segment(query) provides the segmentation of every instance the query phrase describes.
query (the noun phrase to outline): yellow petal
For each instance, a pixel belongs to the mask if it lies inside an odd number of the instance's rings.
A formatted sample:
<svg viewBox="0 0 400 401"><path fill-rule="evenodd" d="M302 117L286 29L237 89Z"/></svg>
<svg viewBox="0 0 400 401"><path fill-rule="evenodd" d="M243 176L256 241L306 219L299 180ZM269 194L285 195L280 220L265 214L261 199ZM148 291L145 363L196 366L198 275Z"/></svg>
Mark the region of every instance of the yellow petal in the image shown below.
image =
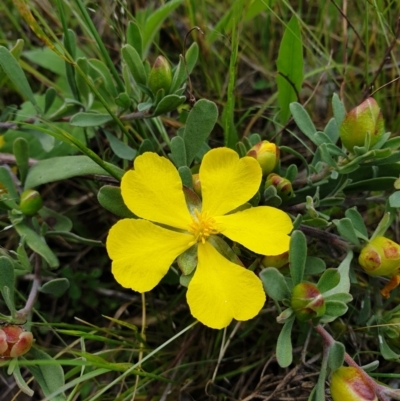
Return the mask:
<svg viewBox="0 0 400 401"><path fill-rule="evenodd" d="M187 298L191 313L193 316L205 325L216 329L220 329L226 327L234 319L241 321L249 320L257 315L263 306L266 298L261 281L254 273L242 267L227 260L212 247L207 241L205 244L199 243L198 248L198 266L193 278L190 282L188 287Z"/></svg>
<svg viewBox="0 0 400 401"><path fill-rule="evenodd" d="M290 238L288 234L292 231L293 227L290 217L282 211L273 207L263 206L259 206L225 216L220 216L214 218L221 233L230 239L241 244L254 252L265 255L278 255L288 251Z"/></svg>
<svg viewBox="0 0 400 401"><path fill-rule="evenodd" d="M112 266L112 272L117 282L125 288L130 288L139 292L145 292L150 290L155 287L166 273L176 257L190 247L189 243L194 240L191 235L180 233L165 229L145 220L124 219L117 222L110 230L107 240L106 245L109 256L113 261Z"/></svg>
<svg viewBox="0 0 400 401"><path fill-rule="evenodd" d="M211 216L219 216L235 209L246 202L253 197L259 188L262 176L261 168L257 160L251 157L244 157L240 159L236 152L227 148L216 148L208 152L204 157L201 164L199 173L202 191L203 203L202 210L209 212Z"/></svg>
<svg viewBox="0 0 400 401"><path fill-rule="evenodd" d="M182 182L178 172L171 162L167 159L151 152L147 152L137 157L134 163L134 170L130 170L123 176L121 184L121 190L123 199L128 208L135 214L141 218L178 228L186 229L192 220L187 207L182 189Z"/></svg>

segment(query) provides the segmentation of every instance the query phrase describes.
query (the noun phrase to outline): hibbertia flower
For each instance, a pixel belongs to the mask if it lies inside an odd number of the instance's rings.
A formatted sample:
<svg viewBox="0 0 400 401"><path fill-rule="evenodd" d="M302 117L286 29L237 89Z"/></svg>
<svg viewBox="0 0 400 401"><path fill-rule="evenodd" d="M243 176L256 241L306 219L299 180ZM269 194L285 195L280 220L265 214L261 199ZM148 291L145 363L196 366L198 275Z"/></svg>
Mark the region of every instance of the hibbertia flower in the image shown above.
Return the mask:
<svg viewBox="0 0 400 401"><path fill-rule="evenodd" d="M289 246L289 234L293 227L290 217L281 210L266 206L248 208L242 211L233 212L256 194L261 182L262 172L257 160L251 157L240 158L236 152L227 148L217 148L207 152L202 161L199 173L202 195L202 205L191 212L186 202L180 176L177 170L169 160L154 153L148 152L135 158L134 167L123 176L121 186L122 197L126 205L140 219L121 219L110 230L106 246L112 262L112 272L115 278L122 286L140 292L151 291L165 275L176 258L191 247L197 247L198 263L193 277L188 285L187 300L192 315L208 327L219 329L225 327L234 319L244 321L256 316L265 303L265 294L260 280L255 273L228 260L215 249L208 239L220 234L258 254L265 255L278 255L287 251Z"/></svg>

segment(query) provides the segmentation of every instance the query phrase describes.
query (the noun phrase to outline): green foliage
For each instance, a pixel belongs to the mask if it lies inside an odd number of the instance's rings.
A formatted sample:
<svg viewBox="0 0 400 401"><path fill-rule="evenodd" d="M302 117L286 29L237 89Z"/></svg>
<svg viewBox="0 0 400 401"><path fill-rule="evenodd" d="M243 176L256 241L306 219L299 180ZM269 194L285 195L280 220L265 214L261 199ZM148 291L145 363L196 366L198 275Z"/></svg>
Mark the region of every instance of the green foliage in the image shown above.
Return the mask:
<svg viewBox="0 0 400 401"><path fill-rule="evenodd" d="M357 344L357 360L369 372L380 363L382 371L392 371L400 356L399 289L382 290L396 284L397 277L368 277L359 265L358 254L367 243L380 235L399 242L397 223L400 206L400 148L396 77L399 73L398 54L387 45L395 42L394 28L399 6L351 2L340 13L334 4L307 3L267 0L219 2L172 0L139 5L123 2L111 8L104 2L92 3L89 8L80 0L58 1L43 10L38 2L7 1L1 5L0 50L0 227L0 322L23 325L34 334L36 346L23 357L0 360L21 391L33 399L72 400L161 398L168 389L171 399L244 399L279 396L268 378L274 375L281 384L301 367L309 382L286 389L285 397L323 401L329 375L355 356L352 345ZM268 298L259 316L230 326L221 332L196 325L184 300L197 266L197 244L179 256L173 263L164 281L148 293L139 294L116 284L105 246L108 229L120 218L138 219L124 203L119 183L125 172L135 167L135 159L146 152L155 152L171 160L179 173L187 201L201 209L201 179L197 175L204 155L211 149L225 145L244 158L251 147L262 141L274 142L281 153L274 172L291 186L294 197L286 197L263 179L255 196L239 210L256 206L281 208L294 222L288 254L274 255L285 260L278 268L261 264L265 257L251 252L237 242L212 236L209 242L225 258L259 275ZM374 105L374 117L383 129L377 138L352 116L349 130L347 112L367 100ZM324 303L317 316L300 315L292 303L293 289L300 284L306 295L296 297L308 306L307 288L318 291ZM27 189L36 189L45 205L31 214L21 207L21 194ZM160 78L151 68L161 55L168 74ZM376 387L390 379L376 370ZM356 145L351 147L353 128L362 133ZM352 29L345 31L343 21L351 15ZM133 255L126 255L127 276ZM346 133L350 133L350 145L343 147ZM280 367L270 365L273 352ZM240 390L231 383L242 383ZM390 55L391 63L382 62Z"/></svg>

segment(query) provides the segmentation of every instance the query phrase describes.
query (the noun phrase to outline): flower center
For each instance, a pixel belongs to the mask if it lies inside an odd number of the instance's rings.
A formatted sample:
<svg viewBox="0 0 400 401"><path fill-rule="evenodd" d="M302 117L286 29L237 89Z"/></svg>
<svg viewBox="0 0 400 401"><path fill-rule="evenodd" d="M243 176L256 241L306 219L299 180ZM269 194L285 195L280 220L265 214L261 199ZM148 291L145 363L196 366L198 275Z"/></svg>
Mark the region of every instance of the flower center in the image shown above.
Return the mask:
<svg viewBox="0 0 400 401"><path fill-rule="evenodd" d="M211 217L207 211L201 212L197 209L195 209L195 216L192 216L192 222L189 227L188 231L194 235L195 239L194 243L197 242L201 242L204 244L208 237L213 234L217 234L219 232L216 226L215 220Z"/></svg>

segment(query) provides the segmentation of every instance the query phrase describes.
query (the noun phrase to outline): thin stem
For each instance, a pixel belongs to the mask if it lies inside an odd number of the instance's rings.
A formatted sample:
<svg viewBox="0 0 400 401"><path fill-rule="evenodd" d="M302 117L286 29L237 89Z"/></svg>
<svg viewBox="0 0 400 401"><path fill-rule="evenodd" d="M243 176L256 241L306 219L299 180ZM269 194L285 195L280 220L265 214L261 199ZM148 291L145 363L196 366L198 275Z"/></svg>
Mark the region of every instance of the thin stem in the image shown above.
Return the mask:
<svg viewBox="0 0 400 401"><path fill-rule="evenodd" d="M380 385L373 380L354 360L346 351L344 358L345 362L350 366L356 368L363 377L366 383L373 389L379 400L384 401L390 401L390 399L386 394L389 389L385 387ZM333 337L327 332L323 326L319 325L314 326L315 331L320 335L324 343L324 347L329 348L335 341Z"/></svg>
<svg viewBox="0 0 400 401"><path fill-rule="evenodd" d="M17 319L22 321L26 321L28 316L32 311L32 310L37 298L41 282L41 274L40 270L41 266L41 260L39 255L35 253L35 267L34 276L31 289L28 298L24 307L17 312Z"/></svg>

